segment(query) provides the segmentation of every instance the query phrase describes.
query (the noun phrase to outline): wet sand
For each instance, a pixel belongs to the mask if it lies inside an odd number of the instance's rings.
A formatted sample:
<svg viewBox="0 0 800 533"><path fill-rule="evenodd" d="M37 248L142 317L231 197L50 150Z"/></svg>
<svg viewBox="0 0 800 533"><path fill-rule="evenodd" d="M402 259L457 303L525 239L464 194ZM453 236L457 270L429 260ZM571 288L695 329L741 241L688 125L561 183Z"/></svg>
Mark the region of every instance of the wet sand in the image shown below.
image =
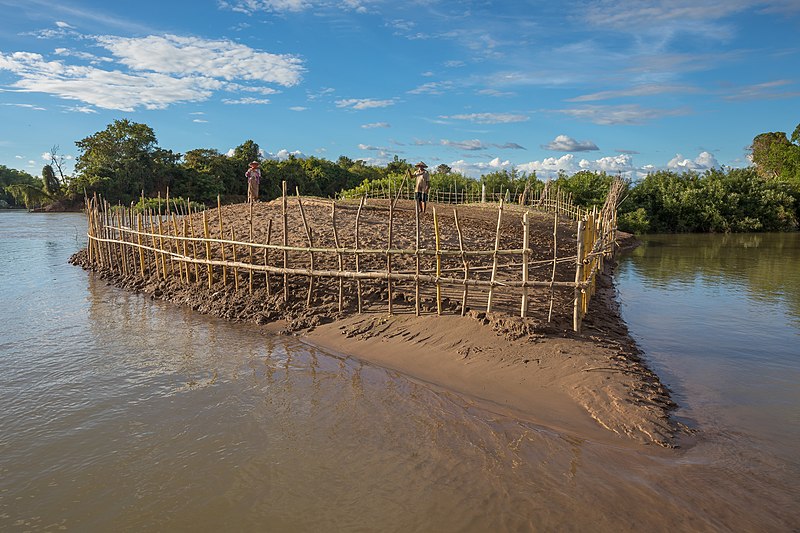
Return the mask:
<svg viewBox="0 0 800 533"><path fill-rule="evenodd" d="M542 291L532 293L528 318L517 318L519 300L509 293L497 292L495 312L485 314L485 296L476 290L462 317L460 292L444 292L443 316L437 316L434 294L422 294L422 316L414 316L413 285L397 283L393 291L393 315L387 313L388 292L384 281L362 284L364 312L358 315L354 282L343 283L343 311L338 308L339 281L316 279L310 308L306 306L308 282L306 277L289 277L289 300L283 301L282 276L272 275L268 295L263 274L256 274L251 295L248 275L239 272L239 288L236 292L231 271L225 283L218 279L210 289L206 283L181 284L175 279L145 278L103 270L98 273L112 285L191 307L197 311L235 321L259 323L272 332L300 336L304 341L391 369L436 386L452 390L494 410L583 438L627 445L652 444L672 448L686 429L669 416L675 406L666 388L644 362L616 308L609 260L580 335L571 331L571 293ZM493 246L497 209L462 206L458 209L468 250ZM360 247L386 248L386 208L372 200L362 213ZM330 201L304 200L305 215L311 223L315 246L333 246ZM274 221L270 243L279 243L282 230L280 202L258 203L253 208L253 242L267 242L268 220ZM531 230L535 258L543 262L553 254L553 216L535 213ZM251 225L248 205L223 206L223 235L229 239L231 228L239 240L247 240ZM401 203L395 214L395 247L411 246L415 233L413 207ZM357 207L337 204L338 238L344 248L354 244L351 228ZM501 247L514 248L521 236L519 217L511 208L503 221ZM298 209L294 205L289 215L289 245L307 246ZM574 253L574 232L564 223L558 230L559 257ZM454 235L449 206L438 206L442 235ZM423 219L423 247L432 244L431 215ZM559 264L556 280L569 280L574 274L574 265ZM385 257L362 257L362 268L382 268ZM290 259L292 266L303 263L309 254L297 252ZM71 262L86 266L86 252L75 254ZM394 267L398 270L412 268L397 257ZM317 268L336 267L318 256ZM209 219L216 222L219 212L210 209ZM547 320L551 297L553 302L552 320ZM212 224L212 237L221 235Z"/></svg>

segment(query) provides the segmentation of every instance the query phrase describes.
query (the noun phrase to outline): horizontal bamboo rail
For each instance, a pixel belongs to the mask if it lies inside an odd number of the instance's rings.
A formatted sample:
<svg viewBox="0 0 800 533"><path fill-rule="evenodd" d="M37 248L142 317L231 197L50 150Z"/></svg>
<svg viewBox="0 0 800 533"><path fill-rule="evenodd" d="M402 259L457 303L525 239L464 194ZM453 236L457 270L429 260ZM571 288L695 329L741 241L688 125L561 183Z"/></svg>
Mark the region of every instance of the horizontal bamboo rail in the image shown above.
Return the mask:
<svg viewBox="0 0 800 533"><path fill-rule="evenodd" d="M416 244L414 248L392 247L392 231L397 190L389 205L387 247L360 247L358 235L364 200L362 196L355 219L355 246L342 246L335 201L330 204L335 246L314 246L316 231L309 223L299 194L296 200L308 246L288 245L288 203L285 185L281 211L283 219L283 244L271 243L272 221L270 217L266 242L254 242L252 204L249 211L249 240L237 240L232 227L227 239L221 205L216 206L219 237L211 238L207 213L193 213L191 208L177 214L148 211L135 214L132 207L112 206L98 197L86 198L88 263L95 268L111 270L125 276L152 277L205 285L210 288L219 283L238 291L241 273L245 275L248 293L253 294L254 284L263 278L267 294L273 294L270 281L283 277L283 298L288 302L290 278L307 278L306 306L313 307L316 280L329 279L338 280L338 309L343 310L343 280L357 281L358 313L362 310L363 280L383 284L388 291L388 309L392 314L393 283L413 282L416 314L420 314L420 288L425 287L435 294L435 308L438 315L443 312L443 288L461 290L461 313L465 313L470 295L474 303L477 288L487 290L486 311L493 312L495 290L511 291L519 301L519 316L527 317L530 303L529 289L547 290L551 294L549 320L552 314L553 290L573 291L573 329L579 332L606 256L614 252L616 212L625 185L619 180L612 185L605 205L586 214L578 224L576 255L558 258L557 235L560 214L555 210L552 259L533 261L529 240L529 209L523 212L520 220L524 229L522 247L501 248L501 224L503 219L504 199L500 201L493 249L466 249L457 210L453 209L458 248L446 248L436 211L434 217L435 249L421 247L419 230L420 214L416 213ZM556 265L565 262L575 263L574 281L556 281ZM532 279L537 268L552 265L550 279ZM355 260L355 270L346 268L346 257ZM373 259L371 269L364 266L370 255ZM421 258L428 258L429 267L421 266ZM265 274L254 281L254 273ZM228 285L228 278L233 275L233 285ZM382 260L384 267L376 267Z"/></svg>

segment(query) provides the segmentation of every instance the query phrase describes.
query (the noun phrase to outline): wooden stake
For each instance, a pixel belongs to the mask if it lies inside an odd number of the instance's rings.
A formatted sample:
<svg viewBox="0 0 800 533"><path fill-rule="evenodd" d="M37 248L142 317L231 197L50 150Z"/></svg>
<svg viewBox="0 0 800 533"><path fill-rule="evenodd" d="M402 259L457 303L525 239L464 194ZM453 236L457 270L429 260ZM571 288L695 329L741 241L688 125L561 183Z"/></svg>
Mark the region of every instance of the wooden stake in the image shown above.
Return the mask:
<svg viewBox="0 0 800 533"><path fill-rule="evenodd" d="M393 203L390 196L389 206L388 242L386 254L387 270L387 282L388 304L388 311L389 315L392 315L393 307L393 296L391 275L392 273L392 264L390 251L392 247L393 229L393 220L394 214Z"/></svg>
<svg viewBox="0 0 800 533"><path fill-rule="evenodd" d="M468 287L467 283L469 275L469 264L466 258L462 234L459 223L457 211L458 210L454 209L454 219L459 241L459 248L462 254L462 260L464 267L464 284L462 298L461 315L464 316L466 312L466 306L468 294Z"/></svg>
<svg viewBox="0 0 800 533"><path fill-rule="evenodd" d="M288 246L287 213L287 204L286 181L282 181L282 205L283 227L283 245L284 247ZM284 273L284 302L288 302L288 274ZM283 252L283 268L288 269L288 250L284 249Z"/></svg>
<svg viewBox="0 0 800 533"><path fill-rule="evenodd" d="M359 255L358 251L360 247L359 240L359 222L362 209L366 200L366 192L362 197L360 201L356 216L354 232L355 238L355 258L356 272L360 273ZM361 279L357 277L357 298L358 314L362 314L362 290Z"/></svg>
<svg viewBox="0 0 800 533"><path fill-rule="evenodd" d="M414 203L415 207L415 221L416 237L415 260L415 315L420 316L421 312L420 289L420 282L419 278L420 274L420 218L419 203L415 199Z"/></svg>
<svg viewBox="0 0 800 533"><path fill-rule="evenodd" d="M197 242L194 240L195 236L193 224L193 219L191 205L189 202L188 212L189 210L189 226L191 241L193 257L194 261L194 271L195 275L194 279L195 283L199 283L200 279L199 269L199 265L197 262Z"/></svg>
<svg viewBox="0 0 800 533"><path fill-rule="evenodd" d="M307 222L301 199L299 192L299 187L296 187L296 193L302 220L310 248L313 248L312 232ZM309 277L309 283L306 306L310 308L312 299L314 278L312 274ZM314 252L310 250L310 270L313 271L315 266L314 261Z"/></svg>
<svg viewBox="0 0 800 533"><path fill-rule="evenodd" d="M239 283L238 268L234 266L233 268L234 284L235 291L238 293L239 289ZM233 262L237 263L236 245L231 245ZM231 227L231 241L236 241L234 229L235 228Z"/></svg>
<svg viewBox="0 0 800 533"><path fill-rule="evenodd" d="M336 249L337 247L338 265L339 271L343 271L343 256L340 250L340 245L336 223L336 203L334 199L331 205L331 214L334 242ZM339 288L338 303L338 310L341 314L343 310L343 283L344 279L340 277L338 281Z"/></svg>
<svg viewBox="0 0 800 533"><path fill-rule="evenodd" d="M583 305L582 298L582 290L580 286L583 279L584 240L584 221L579 221L577 235L577 252L574 297L573 320L573 330L580 333L581 327L581 313Z"/></svg>
<svg viewBox="0 0 800 533"><path fill-rule="evenodd" d="M203 212L203 226L205 241L206 260L211 261L211 249L209 227L207 213L206 209ZM208 288L211 289L213 285L213 274L212 265L209 263L207 266Z"/></svg>
<svg viewBox="0 0 800 533"><path fill-rule="evenodd" d="M500 238L500 232L502 217L504 199L501 196L498 212L498 217L496 233L495 245L493 257L493 262L491 278L491 284L489 290L487 302L487 313L491 312L494 288L496 279L496 275L498 263L498 258L497 251L499 250Z"/></svg>
<svg viewBox="0 0 800 533"><path fill-rule="evenodd" d="M551 277L551 285L555 282L555 278L557 265L557 252L558 254L557 241L558 217L556 213L554 216L553 233L553 263ZM550 302L548 316L548 323L550 323L552 319L553 308L554 304L554 291L551 287L550 294Z"/></svg>
<svg viewBox="0 0 800 533"><path fill-rule="evenodd" d="M436 256L436 289L437 313L440 317L442 311L441 306L441 285L439 281L441 273L440 237L436 207L433 206L433 218L435 238Z"/></svg>
<svg viewBox="0 0 800 533"><path fill-rule="evenodd" d="M219 231L220 239L224 239L223 217L222 215L220 195L218 195L217 198L218 213L219 225ZM222 269L222 275L223 283L227 288L227 268L223 263ZM221 258L224 263L226 259L225 248L223 243L220 243L221 251Z"/></svg>
<svg viewBox="0 0 800 533"><path fill-rule="evenodd" d="M249 202L249 242L252 243L253 241L253 206L254 202ZM253 270L249 268L249 294L253 294ZM251 244L249 247L249 263L253 265L253 247Z"/></svg>
<svg viewBox="0 0 800 533"><path fill-rule="evenodd" d="M267 294L269 296L271 296L271 292L270 279L269 271L265 271L265 282ZM272 228L273 221L270 217L268 224L267 236L266 243L268 245L270 244ZM264 248L264 261L266 267L269 263L269 248Z"/></svg>
<svg viewBox="0 0 800 533"><path fill-rule="evenodd" d="M142 247L142 236L141 234L143 230L142 213L137 213L137 237L139 256L139 262L141 273L142 279L145 279L145 259L144 250Z"/></svg>
<svg viewBox="0 0 800 533"><path fill-rule="evenodd" d="M528 289L527 285L529 274L529 257L530 253L529 246L529 236L530 230L529 211L526 211L523 216L523 248L522 259L523 265L522 276L523 286L522 290L521 313L520 317L524 318L527 316L528 306Z"/></svg>

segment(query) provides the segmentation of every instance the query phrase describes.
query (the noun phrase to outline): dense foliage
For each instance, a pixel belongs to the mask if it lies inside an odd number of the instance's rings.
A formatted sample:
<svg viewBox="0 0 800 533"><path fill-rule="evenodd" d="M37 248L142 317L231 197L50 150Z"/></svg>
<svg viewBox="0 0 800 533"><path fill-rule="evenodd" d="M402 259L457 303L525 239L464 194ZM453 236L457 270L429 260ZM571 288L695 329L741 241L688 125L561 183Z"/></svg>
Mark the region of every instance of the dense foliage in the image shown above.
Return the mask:
<svg viewBox="0 0 800 533"><path fill-rule="evenodd" d="M63 158L53 146L51 163L42 169L43 180L0 165L0 206L34 206L49 202L82 204L84 194L100 193L113 204L139 202L142 195L152 198L170 192L170 197L215 205L218 196L225 202L245 201L247 185L244 175L250 161L261 161L261 198L266 201L280 196L282 181L286 181L288 193L332 197L339 196L358 197L368 190L396 190L409 177L414 165L396 156L384 168L342 156L335 162L315 157L262 160L260 146L252 140L247 140L226 155L212 148L192 149L182 155L159 147L154 131L148 125L118 119L101 131L76 142L79 151L74 176L65 176L62 170ZM789 137L783 132L761 133L752 140L751 155L754 167L742 169L709 170L703 173L656 171L629 185L628 195L620 207L620 229L635 232L719 232L780 231L796 229L800 218L800 124ZM431 187L435 190L478 198L484 188L488 199L535 197L547 186L571 195L574 203L587 207L602 206L613 177L603 172L581 171L571 176L561 173L548 186L534 174L502 169L471 179L441 164L431 170Z"/></svg>
<svg viewBox="0 0 800 533"><path fill-rule="evenodd" d="M630 187L628 196L620 208L619 224L621 229L635 233L660 232L726 232L781 231L797 229L800 201L800 188L791 183L777 180L764 180L752 167L743 169L710 170L702 174L691 172L681 174L667 171L654 172Z"/></svg>
<svg viewBox="0 0 800 533"><path fill-rule="evenodd" d="M0 164L0 208L13 207L32 206L33 202L33 198L29 197L31 189L36 189L41 190L43 187L42 181L23 171L9 168Z"/></svg>

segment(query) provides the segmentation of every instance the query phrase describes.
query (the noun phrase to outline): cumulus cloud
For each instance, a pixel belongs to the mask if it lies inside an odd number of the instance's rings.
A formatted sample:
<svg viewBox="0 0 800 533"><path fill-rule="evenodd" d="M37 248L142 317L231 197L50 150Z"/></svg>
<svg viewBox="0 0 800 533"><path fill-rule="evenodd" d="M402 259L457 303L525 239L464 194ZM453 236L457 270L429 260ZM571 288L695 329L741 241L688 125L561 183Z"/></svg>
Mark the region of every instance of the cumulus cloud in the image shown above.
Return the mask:
<svg viewBox="0 0 800 533"><path fill-rule="evenodd" d="M667 163L667 168L674 170L690 170L701 171L719 167L719 164L714 155L706 151L702 151L695 159L684 158L681 154L678 154Z"/></svg>
<svg viewBox="0 0 800 533"><path fill-rule="evenodd" d="M566 135L557 135L554 140L547 144L542 146L545 149L553 151L572 152L594 151L599 150L595 143L588 141L577 141Z"/></svg>
<svg viewBox="0 0 800 533"><path fill-rule="evenodd" d="M289 108L290 110L298 112L306 111L308 109L307 107L299 106L293 106Z"/></svg>
<svg viewBox="0 0 800 533"><path fill-rule="evenodd" d="M380 108L392 106L396 103L394 99L388 100L362 99L342 99L336 101L336 106L340 108L349 108L359 110L374 108Z"/></svg>
<svg viewBox="0 0 800 533"><path fill-rule="evenodd" d="M505 169L510 168L513 166L510 161L501 159L498 157L486 162L470 162L463 160L454 161L448 164L455 172L461 173L470 176L478 176L478 175Z"/></svg>
<svg viewBox="0 0 800 533"><path fill-rule="evenodd" d="M491 124L506 123L523 122L529 120L528 115L505 113L474 113L470 114L461 114L445 116L440 116L441 119L464 120L480 124Z"/></svg>
<svg viewBox="0 0 800 533"><path fill-rule="evenodd" d="M111 52L123 64L136 71L148 71L166 74L186 75L201 75L228 80L238 79L247 80L255 80L287 86L292 86L298 84L303 69L301 60L295 56L273 54L255 50L247 46L227 40L206 40L194 37L184 37L173 35L156 36L153 35L141 38L128 38L112 36L97 36L97 42Z"/></svg>
<svg viewBox="0 0 800 533"><path fill-rule="evenodd" d="M293 56L269 54L230 41L190 38L169 35L140 38L125 38L110 36L95 37L97 43L109 50L121 68L99 68L93 65L73 65L61 60L49 60L40 54L27 52L0 53L0 70L8 70L20 78L10 86L22 92L41 92L106 109L132 111L139 107L150 109L163 109L174 103L205 101L220 89L252 91L269 94L275 91L269 88L244 86L231 80L257 81L289 86L298 83L303 69L301 60ZM57 55L71 57L79 54L63 49ZM232 100L227 103L264 103L241 98L241 102Z"/></svg>

